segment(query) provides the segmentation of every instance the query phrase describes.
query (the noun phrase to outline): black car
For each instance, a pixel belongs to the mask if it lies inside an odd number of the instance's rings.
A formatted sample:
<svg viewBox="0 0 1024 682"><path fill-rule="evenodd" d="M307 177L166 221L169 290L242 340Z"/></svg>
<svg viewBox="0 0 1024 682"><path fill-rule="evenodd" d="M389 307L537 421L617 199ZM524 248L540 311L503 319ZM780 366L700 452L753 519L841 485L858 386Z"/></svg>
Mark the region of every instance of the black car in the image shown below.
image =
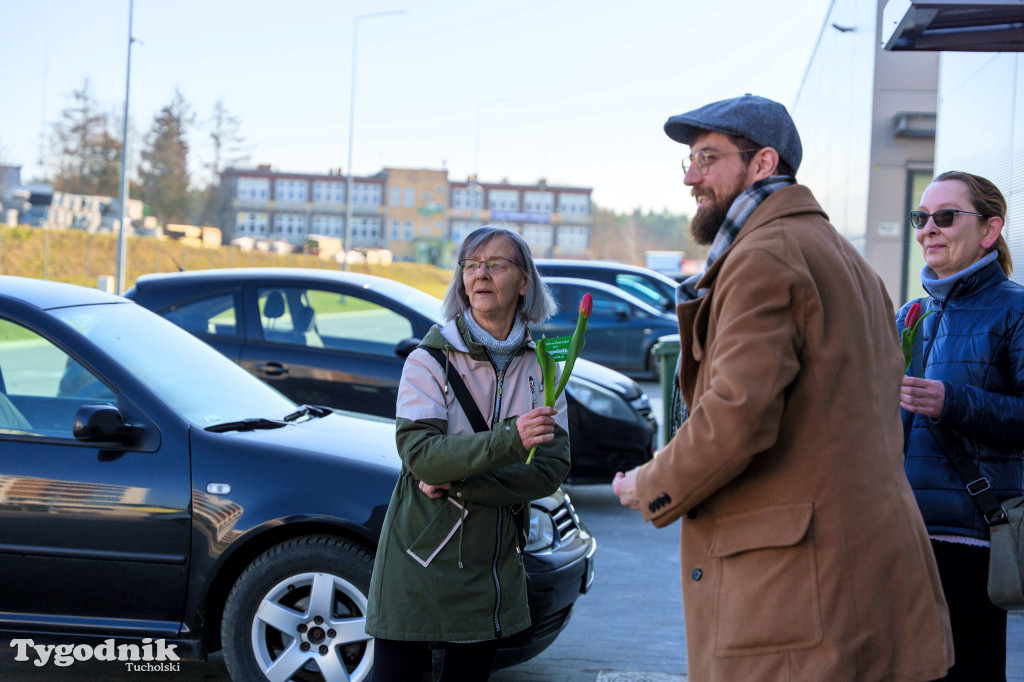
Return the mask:
<svg viewBox="0 0 1024 682"><path fill-rule="evenodd" d="M652 351L660 338L679 334L677 315L664 312L611 285L598 281L559 277L545 277L545 282L559 305L559 313L533 328L536 335L544 334L549 337L570 335L576 327L579 302L585 293L591 293L593 300L593 309L589 319L582 357L623 372L651 374L656 379L660 379L659 356Z"/></svg>
<svg viewBox="0 0 1024 682"><path fill-rule="evenodd" d="M125 299L83 287L0 276L0 609L0 630L11 639L56 640L86 647L111 639L192 659L222 648L232 679L367 680L373 663L373 642L363 628L371 569L384 515L401 466L394 445L393 421L340 415L329 409L296 404L176 326ZM501 643L499 666L527 660L550 644L568 621L575 599L590 586L595 542L563 493L532 503L530 537L525 556L533 628Z"/></svg>
<svg viewBox="0 0 1024 682"><path fill-rule="evenodd" d="M616 287L662 312L674 312L676 307L675 294L678 282L663 274L649 269L612 261L557 259L537 259L535 262L543 277L564 277L599 281Z"/></svg>
<svg viewBox="0 0 1024 682"><path fill-rule="evenodd" d="M125 295L194 334L295 401L393 418L404 359L435 323L441 322L440 300L404 284L375 276L318 269L243 268L145 275ZM634 380L590 362L579 361L566 387L569 416L572 466L568 479L571 483L607 482L616 471L626 471L649 460L656 446L657 426L649 400Z"/></svg>

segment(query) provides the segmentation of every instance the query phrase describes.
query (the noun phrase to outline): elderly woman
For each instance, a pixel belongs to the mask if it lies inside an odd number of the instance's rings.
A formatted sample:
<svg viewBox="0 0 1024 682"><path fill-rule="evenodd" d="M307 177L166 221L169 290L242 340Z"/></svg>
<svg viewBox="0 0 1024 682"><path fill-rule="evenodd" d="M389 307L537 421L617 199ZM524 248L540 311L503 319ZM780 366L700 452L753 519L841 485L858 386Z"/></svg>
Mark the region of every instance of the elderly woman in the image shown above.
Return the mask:
<svg viewBox="0 0 1024 682"><path fill-rule="evenodd" d="M548 318L556 308L535 266L528 245L515 231L486 225L469 234L458 253L457 268L443 304L444 328L434 327L405 363L397 401L397 443L403 466L387 512L373 570L366 631L376 637L373 681L403 682L419 679L432 642L445 651L439 680L465 682L488 679L500 639L526 629L530 624L522 551L529 520L529 500L554 493L568 472L570 461L565 399L562 395L554 408L544 406L541 372L527 325ZM460 397L453 386L461 377L469 391ZM524 463L534 445L538 447L531 464Z"/></svg>
<svg viewBox="0 0 1024 682"><path fill-rule="evenodd" d="M956 662L945 680L1005 680L1006 613L990 603L987 593L989 531L983 514L946 456L952 450L964 452L987 480L998 501L1024 494L1024 288L1008 280L1012 267L1008 246L1002 234L1007 203L997 187L986 179L954 170L938 176L923 194L920 209L910 215L927 264L922 271L922 285L931 297L921 300L922 317L909 375L903 378L902 403L905 432L905 467L930 535L951 617ZM897 327L901 332L912 301L897 313Z"/></svg>

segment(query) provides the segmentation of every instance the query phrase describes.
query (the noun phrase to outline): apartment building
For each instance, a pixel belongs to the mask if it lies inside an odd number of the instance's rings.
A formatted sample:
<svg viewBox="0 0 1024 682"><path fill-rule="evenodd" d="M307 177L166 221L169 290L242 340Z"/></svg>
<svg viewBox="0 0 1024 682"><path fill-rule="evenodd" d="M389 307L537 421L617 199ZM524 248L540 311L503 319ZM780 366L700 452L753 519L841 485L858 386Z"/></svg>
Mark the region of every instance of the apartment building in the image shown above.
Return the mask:
<svg viewBox="0 0 1024 682"><path fill-rule="evenodd" d="M483 224L500 224L516 229L528 243L536 257L588 257L593 224L591 200L592 188L551 186L543 179L532 185L511 184L504 180L499 183L478 182L472 177L465 181L451 182L451 202L450 239L457 244L471 231Z"/></svg>
<svg viewBox="0 0 1024 682"><path fill-rule="evenodd" d="M497 182L478 182L473 176L463 181L450 181L447 170L387 168L372 176L352 177L353 192L351 244L347 249L385 248L393 252L395 259L451 266L459 244L472 229L487 223L506 225L522 234L538 257L588 257L593 223L590 188L548 185L543 179L533 184L510 184L507 179ZM255 169L228 168L221 176L222 227L226 240L242 237L304 245L312 234L345 239L346 179L339 169L325 174L289 173L262 166Z"/></svg>
<svg viewBox="0 0 1024 682"><path fill-rule="evenodd" d="M321 174L280 172L266 165L253 169L227 168L221 175L221 227L227 240L245 236L258 240L283 241L296 246L303 246L312 234L341 239L345 237L346 193L346 178L339 170ZM352 178L352 248L385 248L383 226L385 178L380 176Z"/></svg>

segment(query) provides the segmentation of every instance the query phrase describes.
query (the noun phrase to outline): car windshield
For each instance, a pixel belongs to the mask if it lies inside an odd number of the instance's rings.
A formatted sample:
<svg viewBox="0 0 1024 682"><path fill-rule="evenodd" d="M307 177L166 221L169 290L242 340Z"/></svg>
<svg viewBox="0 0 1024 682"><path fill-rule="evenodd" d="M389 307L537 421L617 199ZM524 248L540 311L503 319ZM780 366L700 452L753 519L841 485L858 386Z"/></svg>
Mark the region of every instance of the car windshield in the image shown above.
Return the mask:
<svg viewBox="0 0 1024 682"><path fill-rule="evenodd" d="M202 428L231 421L261 418L280 420L297 410L294 403L195 337L160 317L134 304L105 304L69 307L50 311L52 315L66 323L94 343L159 396L165 403L190 422Z"/></svg>

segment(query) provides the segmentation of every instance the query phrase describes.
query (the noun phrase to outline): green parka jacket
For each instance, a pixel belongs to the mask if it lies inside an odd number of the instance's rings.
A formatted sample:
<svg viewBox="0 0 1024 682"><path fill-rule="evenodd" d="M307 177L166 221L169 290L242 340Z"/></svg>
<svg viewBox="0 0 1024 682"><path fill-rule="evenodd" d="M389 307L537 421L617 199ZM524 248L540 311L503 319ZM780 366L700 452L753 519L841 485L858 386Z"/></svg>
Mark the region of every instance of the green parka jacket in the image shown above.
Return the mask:
<svg viewBox="0 0 1024 682"><path fill-rule="evenodd" d="M533 341L528 339L504 373L499 374L482 346L471 341L460 315L441 328L433 327L420 345L441 349L466 383L491 431L476 433L447 383L444 368L421 347L412 352L405 363L397 402L396 439L403 466L386 515L371 580L366 630L371 636L399 640L467 642L507 637L530 626L525 573L513 514L528 509L529 501L555 492L567 474L570 464L565 395L558 397L555 439L539 447L530 465L515 423L517 417L543 404L543 387ZM432 485L452 482L449 495L433 500L417 488L420 480Z"/></svg>

